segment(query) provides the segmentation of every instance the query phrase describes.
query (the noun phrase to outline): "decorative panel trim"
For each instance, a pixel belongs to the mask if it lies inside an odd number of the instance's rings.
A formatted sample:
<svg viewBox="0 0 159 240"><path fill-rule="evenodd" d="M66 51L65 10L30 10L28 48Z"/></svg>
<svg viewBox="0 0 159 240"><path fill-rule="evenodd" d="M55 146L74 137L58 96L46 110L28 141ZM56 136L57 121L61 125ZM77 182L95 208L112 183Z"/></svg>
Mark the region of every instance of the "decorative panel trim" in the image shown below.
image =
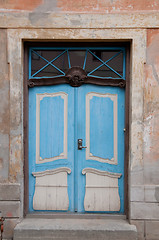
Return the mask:
<svg viewBox="0 0 159 240"><path fill-rule="evenodd" d="M95 160L101 162L103 162L111 164L117 165L117 159L118 149L117 144L118 146L117 131L117 121L118 123L117 114L117 94L110 94L108 93L104 94L92 92L91 92L86 95L86 147L87 145L86 152L86 160ZM113 109L114 127L114 157L111 159L107 159L96 156L93 155L90 151L90 101L94 96L98 97L109 98L113 101Z"/></svg>
<svg viewBox="0 0 159 240"><path fill-rule="evenodd" d="M103 176L107 176L113 178L120 178L122 175L123 174L111 172L98 170L93 168L86 168L82 170L82 174L85 175L87 173L91 173Z"/></svg>
<svg viewBox="0 0 159 240"><path fill-rule="evenodd" d="M68 94L64 92L60 92L56 93L50 93L36 94L36 163L38 164L42 163L49 162L60 159L66 159L67 157L67 120L68 122L67 118L68 100ZM44 99L42 98L49 97L58 97L56 96L61 96L62 99L64 99L64 137L63 152L58 156L57 156L50 158L46 158L42 159L40 155L40 101Z"/></svg>
<svg viewBox="0 0 159 240"><path fill-rule="evenodd" d="M86 181L85 192L84 205L85 211L103 211L120 211L120 200L119 191L118 180L122 175L123 174L115 173L111 173L106 171L102 171L95 169L90 168L86 168L82 170L82 174L86 174Z"/></svg>
<svg viewBox="0 0 159 240"><path fill-rule="evenodd" d="M47 170L42 172L31 173L36 178L35 191L33 198L33 206L34 210L68 210L69 204L68 191L67 178L67 174L71 174L71 169L66 167L63 167L55 169L51 170Z"/></svg>
<svg viewBox="0 0 159 240"><path fill-rule="evenodd" d="M47 78L32 78L28 79L28 86L32 88L32 87L39 86L49 86L63 84L69 84L72 86L73 86L71 82L68 77L64 76L59 76L61 77ZM109 78L104 79L99 77L93 77L89 76L89 77L84 78L84 80L80 82L79 80L79 85L86 84L90 84L102 86L112 86L116 87L125 88L126 84L126 81L122 79L107 79ZM75 85L74 86L75 88Z"/></svg>
<svg viewBox="0 0 159 240"><path fill-rule="evenodd" d="M46 170L42 172L32 172L32 175L35 177L39 177L49 175L56 174L62 172L67 172L69 175L71 173L71 169L66 167L62 167L60 168L48 170Z"/></svg>

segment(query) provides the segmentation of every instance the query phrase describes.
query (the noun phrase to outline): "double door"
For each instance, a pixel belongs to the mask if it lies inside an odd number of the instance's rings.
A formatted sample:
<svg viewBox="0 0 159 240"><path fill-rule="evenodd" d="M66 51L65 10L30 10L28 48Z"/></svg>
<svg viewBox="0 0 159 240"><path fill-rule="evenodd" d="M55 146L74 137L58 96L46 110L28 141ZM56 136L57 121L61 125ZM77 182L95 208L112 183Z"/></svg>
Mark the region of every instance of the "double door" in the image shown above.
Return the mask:
<svg viewBox="0 0 159 240"><path fill-rule="evenodd" d="M88 84L83 85L79 87L72 87L66 84L60 84L62 85L34 87L29 89L29 211L58 211L81 212L124 212L124 118L125 90L119 87L99 86Z"/></svg>

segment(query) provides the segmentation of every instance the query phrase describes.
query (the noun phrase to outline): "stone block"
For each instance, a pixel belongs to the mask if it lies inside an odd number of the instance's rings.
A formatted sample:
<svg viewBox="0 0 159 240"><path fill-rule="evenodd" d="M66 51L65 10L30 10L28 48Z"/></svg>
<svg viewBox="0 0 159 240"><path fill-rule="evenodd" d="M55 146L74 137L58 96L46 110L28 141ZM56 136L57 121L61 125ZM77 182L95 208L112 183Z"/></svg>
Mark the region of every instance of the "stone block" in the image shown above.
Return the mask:
<svg viewBox="0 0 159 240"><path fill-rule="evenodd" d="M16 225L19 221L18 219L5 219L4 224L3 240L4 239L8 239L6 240L11 239L13 238L13 232Z"/></svg>
<svg viewBox="0 0 159 240"><path fill-rule="evenodd" d="M146 219L159 220L159 207L158 203L153 203L137 202L131 202L130 205L130 219L135 220L144 219L142 220Z"/></svg>
<svg viewBox="0 0 159 240"><path fill-rule="evenodd" d="M126 220L94 219L37 219L25 219L17 225L14 231L14 240L18 240L22 239L24 240L41 239L67 240L65 239L78 240L85 240L83 239L91 240L95 240L99 239L104 240L137 240L137 232L135 226L129 224Z"/></svg>
<svg viewBox="0 0 159 240"><path fill-rule="evenodd" d="M20 200L20 184L13 184L9 183L9 184L6 183L2 184L1 182L0 187L0 201L5 201L9 200L11 201L16 200Z"/></svg>
<svg viewBox="0 0 159 240"><path fill-rule="evenodd" d="M135 225L137 229L138 240L145 240L144 235L144 221L140 220L132 220L130 223L133 225Z"/></svg>
<svg viewBox="0 0 159 240"><path fill-rule="evenodd" d="M153 161L153 158L151 158L151 162L146 164L145 162L144 167L144 183L147 185L158 185L159 181L158 182L159 170L159 164L158 157L156 161ZM158 150L157 148L156 153ZM158 144L158 143L159 142L155 143Z"/></svg>
<svg viewBox="0 0 159 240"><path fill-rule="evenodd" d="M130 175L130 179L131 183L134 183L132 184L136 186L139 185L144 185L144 172L142 168L138 169L136 168L135 170L131 171Z"/></svg>
<svg viewBox="0 0 159 240"><path fill-rule="evenodd" d="M159 202L159 185L149 185L145 186L145 201L148 202Z"/></svg>
<svg viewBox="0 0 159 240"><path fill-rule="evenodd" d="M130 201L136 202L140 201L138 202L144 201L144 186L142 185L140 186L131 186L131 188Z"/></svg>
<svg viewBox="0 0 159 240"><path fill-rule="evenodd" d="M146 240L158 240L159 238L159 221L146 221L145 224L145 228Z"/></svg>
<svg viewBox="0 0 159 240"><path fill-rule="evenodd" d="M0 201L0 211L2 212L2 216L5 217L11 218L12 217L20 217L20 201Z"/></svg>

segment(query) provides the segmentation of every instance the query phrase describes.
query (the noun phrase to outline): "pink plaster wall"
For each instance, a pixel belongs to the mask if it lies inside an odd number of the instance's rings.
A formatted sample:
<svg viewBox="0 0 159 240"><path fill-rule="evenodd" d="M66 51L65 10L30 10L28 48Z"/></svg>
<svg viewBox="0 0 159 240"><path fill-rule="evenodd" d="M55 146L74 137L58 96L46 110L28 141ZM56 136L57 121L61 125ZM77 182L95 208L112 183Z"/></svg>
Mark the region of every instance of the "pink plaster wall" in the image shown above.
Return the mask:
<svg viewBox="0 0 159 240"><path fill-rule="evenodd" d="M159 9L159 1L157 0L103 0L65 0L29 0L26 1L22 0L0 0L0 9L4 11L10 10L17 11L22 10L33 11L40 7L40 10L44 9L45 12L46 10L51 11L73 12L90 12L105 13L126 12L137 12L158 11ZM50 8L51 4L52 5L57 7L51 8ZM49 6L49 8L46 7Z"/></svg>

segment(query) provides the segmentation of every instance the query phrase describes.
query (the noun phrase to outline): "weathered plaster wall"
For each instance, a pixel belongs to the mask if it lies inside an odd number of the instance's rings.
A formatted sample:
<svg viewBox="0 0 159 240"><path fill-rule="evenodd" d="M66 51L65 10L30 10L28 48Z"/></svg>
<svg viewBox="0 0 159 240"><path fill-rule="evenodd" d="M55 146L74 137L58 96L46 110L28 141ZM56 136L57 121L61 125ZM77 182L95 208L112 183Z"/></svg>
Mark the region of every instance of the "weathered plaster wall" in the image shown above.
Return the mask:
<svg viewBox="0 0 159 240"><path fill-rule="evenodd" d="M18 183L13 184L11 181L12 175L9 170L10 166L10 108L10 82L9 69L10 67L8 63L8 50L7 52L8 47L7 30L5 29L0 29L0 57L1 61L0 68L0 211L2 211L2 215L6 218L4 225L4 234L6 239L12 237L14 225L15 226L20 215L20 184Z"/></svg>
<svg viewBox="0 0 159 240"><path fill-rule="evenodd" d="M137 225L139 232L140 238L148 240L155 239L159 239L159 146L159 81L159 29L147 29L147 38L146 59L144 72L143 96L144 100L143 131L143 161L141 169L136 169L136 177L139 170L140 176L136 178L136 186L133 188L132 186L132 195L134 200L132 210L132 223Z"/></svg>
<svg viewBox="0 0 159 240"><path fill-rule="evenodd" d="M144 151L144 176L145 184L150 185L155 185L159 184L159 30L151 29L147 31L147 57L145 69L145 73L144 96ZM156 198L159 193L159 191L157 195L157 187L156 190ZM159 200L159 197L158 199L155 200Z"/></svg>
<svg viewBox="0 0 159 240"><path fill-rule="evenodd" d="M145 196L146 208L150 210L148 214L148 210L146 218L150 221L146 221L145 225L146 233L146 239L159 239L159 29L151 29L147 31L147 58L145 68L144 96L144 157L144 174L145 192Z"/></svg>
<svg viewBox="0 0 159 240"><path fill-rule="evenodd" d="M159 230L159 139L159 126L158 122L159 118L159 0L137 0L133 1L127 0L93 0L89 1L55 0L30 0L26 1L22 0L0 0L0 54L1 58L0 73L0 95L1 99L0 108L0 210L6 218L5 223L5 230L4 237L10 239L13 234L13 229L18 220L23 214L23 114L23 40L45 40L64 39L71 40L77 39L86 40L97 40L106 39L110 41L128 40L132 41L131 52L131 78L130 101L130 157L129 166L130 218L131 222L137 226L139 233L139 240L159 240Z"/></svg>

